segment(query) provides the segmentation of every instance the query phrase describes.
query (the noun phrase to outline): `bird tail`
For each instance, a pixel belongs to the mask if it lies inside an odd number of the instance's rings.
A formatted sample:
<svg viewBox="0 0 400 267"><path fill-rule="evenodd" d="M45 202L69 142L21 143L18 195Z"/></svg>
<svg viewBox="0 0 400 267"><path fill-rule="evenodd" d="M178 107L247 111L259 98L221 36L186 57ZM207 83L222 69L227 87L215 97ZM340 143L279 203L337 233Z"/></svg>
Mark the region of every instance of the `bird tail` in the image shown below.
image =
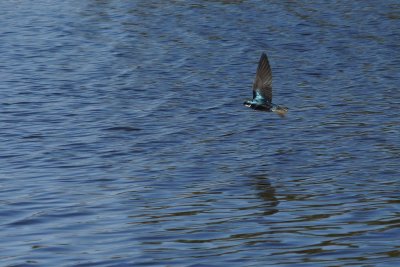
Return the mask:
<svg viewBox="0 0 400 267"><path fill-rule="evenodd" d="M276 105L278 106L275 106L270 110L282 117L284 117L288 111L288 108L287 107Z"/></svg>

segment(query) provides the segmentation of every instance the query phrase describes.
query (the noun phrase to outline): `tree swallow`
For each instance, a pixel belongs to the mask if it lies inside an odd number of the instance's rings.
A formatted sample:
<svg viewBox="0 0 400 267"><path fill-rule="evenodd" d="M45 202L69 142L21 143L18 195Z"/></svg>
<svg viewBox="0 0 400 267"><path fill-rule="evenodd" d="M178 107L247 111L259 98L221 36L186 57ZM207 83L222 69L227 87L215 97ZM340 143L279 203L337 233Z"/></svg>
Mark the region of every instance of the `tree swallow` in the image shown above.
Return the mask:
<svg viewBox="0 0 400 267"><path fill-rule="evenodd" d="M283 116L288 112L288 108L283 106L272 104L272 74L268 59L266 54L262 52L259 62L257 70L255 79L253 85L253 99L245 101L243 104L247 107L257 110L277 113L278 115Z"/></svg>

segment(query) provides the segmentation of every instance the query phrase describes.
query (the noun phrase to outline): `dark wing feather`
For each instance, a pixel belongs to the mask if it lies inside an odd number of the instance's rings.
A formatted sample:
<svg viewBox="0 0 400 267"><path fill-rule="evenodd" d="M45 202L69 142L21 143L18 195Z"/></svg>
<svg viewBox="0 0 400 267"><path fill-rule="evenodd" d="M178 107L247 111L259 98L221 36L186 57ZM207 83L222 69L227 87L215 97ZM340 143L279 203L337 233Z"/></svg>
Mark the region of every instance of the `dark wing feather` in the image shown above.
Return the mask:
<svg viewBox="0 0 400 267"><path fill-rule="evenodd" d="M262 53L258 66L255 79L253 85L253 97L257 96L256 95L256 91L258 91L261 95L263 97L268 101L271 103L272 101L272 74L268 59L266 54Z"/></svg>

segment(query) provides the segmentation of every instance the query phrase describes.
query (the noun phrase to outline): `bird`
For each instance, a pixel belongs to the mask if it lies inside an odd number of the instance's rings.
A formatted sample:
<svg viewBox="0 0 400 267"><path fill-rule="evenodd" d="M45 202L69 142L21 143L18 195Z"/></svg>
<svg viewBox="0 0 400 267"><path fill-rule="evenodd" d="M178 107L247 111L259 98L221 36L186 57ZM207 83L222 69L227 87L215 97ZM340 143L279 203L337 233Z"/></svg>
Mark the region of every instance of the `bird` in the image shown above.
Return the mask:
<svg viewBox="0 0 400 267"><path fill-rule="evenodd" d="M288 112L288 108L281 105L277 105L272 103L272 74L267 55L263 52L260 58L257 69L255 78L253 84L253 100L246 100L243 104L247 107L260 111L272 112L276 113L282 117Z"/></svg>

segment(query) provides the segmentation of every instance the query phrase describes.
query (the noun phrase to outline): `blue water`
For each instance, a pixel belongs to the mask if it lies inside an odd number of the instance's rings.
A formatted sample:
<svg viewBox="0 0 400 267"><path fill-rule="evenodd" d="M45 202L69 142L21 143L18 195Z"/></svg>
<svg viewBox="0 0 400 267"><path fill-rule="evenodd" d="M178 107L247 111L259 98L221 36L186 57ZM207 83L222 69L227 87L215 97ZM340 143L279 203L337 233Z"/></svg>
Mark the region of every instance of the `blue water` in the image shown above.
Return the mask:
<svg viewBox="0 0 400 267"><path fill-rule="evenodd" d="M396 1L191 1L58 1L0 1L0 225L0 266L221 266L225 264L232 266L399 266L400 262L400 123L399 116L400 94L400 4ZM242 106L243 101L252 97L251 87L261 52L268 53L273 73L274 102L290 108L284 119L272 113L257 112Z"/></svg>

